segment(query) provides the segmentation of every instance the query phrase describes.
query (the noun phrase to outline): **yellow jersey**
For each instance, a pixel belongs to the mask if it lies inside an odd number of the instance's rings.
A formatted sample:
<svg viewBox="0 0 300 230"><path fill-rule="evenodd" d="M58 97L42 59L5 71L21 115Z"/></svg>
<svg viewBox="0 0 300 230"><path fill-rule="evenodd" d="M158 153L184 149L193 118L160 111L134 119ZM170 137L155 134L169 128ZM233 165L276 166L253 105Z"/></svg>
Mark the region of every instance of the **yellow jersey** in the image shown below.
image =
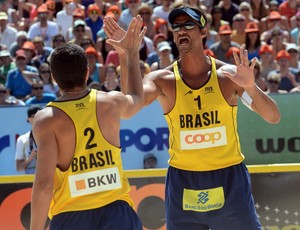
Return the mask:
<svg viewBox="0 0 300 230"><path fill-rule="evenodd" d="M96 104L97 90L91 90L89 94L79 99L60 102L50 102L47 106L55 107L65 112L72 120L75 128L76 136L76 145L74 155L69 167L65 172L57 168L55 173L54 182L53 196L50 207L49 214L50 220L54 216L62 212L86 210L98 208L117 200L122 200L126 201L133 207L133 203L128 194L130 187L129 183L123 172L121 156L121 149L107 142L100 130L98 123L96 112Z"/></svg>
<svg viewBox="0 0 300 230"><path fill-rule="evenodd" d="M169 142L169 152L170 156L169 163L173 167L185 170L194 171L209 171L223 168L238 164L244 160L244 156L241 151L238 133L237 132L237 106L230 106L225 99L220 89L216 68L215 59L211 58L212 67L210 76L207 82L199 89L192 89L184 83L179 73L177 60L173 65L176 84L176 101L174 107L165 117L170 131Z"/></svg>

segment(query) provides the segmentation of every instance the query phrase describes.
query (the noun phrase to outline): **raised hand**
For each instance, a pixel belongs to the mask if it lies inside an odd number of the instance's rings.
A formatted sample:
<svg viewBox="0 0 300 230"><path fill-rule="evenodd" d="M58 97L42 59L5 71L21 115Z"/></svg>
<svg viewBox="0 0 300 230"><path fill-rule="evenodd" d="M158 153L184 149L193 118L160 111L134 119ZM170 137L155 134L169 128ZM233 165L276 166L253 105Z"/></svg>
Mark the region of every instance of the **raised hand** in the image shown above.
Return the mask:
<svg viewBox="0 0 300 230"><path fill-rule="evenodd" d="M105 30L109 38L106 42L114 47L119 53L119 54L123 53L138 52L141 44L141 42L146 32L147 28L145 27L142 28L143 21L141 17L139 15L136 17L132 18L128 28L128 31L126 32L117 25L116 23L109 19L107 19L105 23L106 23Z"/></svg>
<svg viewBox="0 0 300 230"><path fill-rule="evenodd" d="M255 85L254 68L256 61L256 57L252 62L250 66L249 67L248 53L245 49L241 47L240 50L240 56L238 56L236 52L233 52L236 68L234 68L235 66L230 65L226 65L222 67L221 68L222 74L227 77L229 78L238 85L244 88L244 89L252 87Z"/></svg>
<svg viewBox="0 0 300 230"><path fill-rule="evenodd" d="M105 32L109 39L112 39L118 41L122 39L125 35L126 31L120 27L114 19L110 17L105 17L104 20L104 27L103 27Z"/></svg>

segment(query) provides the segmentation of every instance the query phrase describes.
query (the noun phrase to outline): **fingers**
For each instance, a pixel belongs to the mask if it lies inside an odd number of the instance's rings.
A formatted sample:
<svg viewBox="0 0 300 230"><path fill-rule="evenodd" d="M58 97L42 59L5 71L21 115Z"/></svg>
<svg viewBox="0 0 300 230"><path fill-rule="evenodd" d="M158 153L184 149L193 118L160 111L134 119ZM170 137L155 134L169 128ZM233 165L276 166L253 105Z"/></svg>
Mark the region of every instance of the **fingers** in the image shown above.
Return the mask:
<svg viewBox="0 0 300 230"><path fill-rule="evenodd" d="M114 22L115 22L113 18L109 17L106 17L104 20L104 27L103 27L105 32L109 38L113 35L114 30L117 28L115 24L114 26Z"/></svg>
<svg viewBox="0 0 300 230"><path fill-rule="evenodd" d="M254 59L253 57L250 68L253 70L254 70L255 65L257 61L257 60L256 56Z"/></svg>
<svg viewBox="0 0 300 230"><path fill-rule="evenodd" d="M235 62L236 66L237 66L241 64L240 59L235 51L233 51L233 55Z"/></svg>
<svg viewBox="0 0 300 230"><path fill-rule="evenodd" d="M246 50L242 47L240 50L241 61L242 63L243 64L248 67L249 65L248 55L248 51Z"/></svg>
<svg viewBox="0 0 300 230"><path fill-rule="evenodd" d="M240 47L239 57L238 54L234 51L233 50L233 54L236 66L242 65L245 66L249 67L248 51L246 50L242 47Z"/></svg>
<svg viewBox="0 0 300 230"><path fill-rule="evenodd" d="M140 34L142 25L143 24L143 20L140 16L139 14L138 16L133 18L130 23L128 28L128 32L131 33L131 36L138 36Z"/></svg>

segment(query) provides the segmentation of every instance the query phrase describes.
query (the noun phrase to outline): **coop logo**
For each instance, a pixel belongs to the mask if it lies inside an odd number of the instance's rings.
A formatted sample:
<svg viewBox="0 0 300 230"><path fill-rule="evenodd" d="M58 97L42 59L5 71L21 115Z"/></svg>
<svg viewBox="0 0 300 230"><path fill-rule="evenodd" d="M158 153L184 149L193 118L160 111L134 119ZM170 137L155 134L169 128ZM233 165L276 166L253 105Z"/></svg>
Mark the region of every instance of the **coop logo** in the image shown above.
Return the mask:
<svg viewBox="0 0 300 230"><path fill-rule="evenodd" d="M117 167L113 167L115 168L104 169L86 173L78 174L70 176L69 177L69 185L71 196L73 197L91 194L99 192L111 190L121 188L121 181L119 171Z"/></svg>
<svg viewBox="0 0 300 230"><path fill-rule="evenodd" d="M224 126L213 128L201 130L185 131L181 131L180 134L181 149L184 150L197 149L201 149L213 147L222 146L227 144L226 129L225 126Z"/></svg>

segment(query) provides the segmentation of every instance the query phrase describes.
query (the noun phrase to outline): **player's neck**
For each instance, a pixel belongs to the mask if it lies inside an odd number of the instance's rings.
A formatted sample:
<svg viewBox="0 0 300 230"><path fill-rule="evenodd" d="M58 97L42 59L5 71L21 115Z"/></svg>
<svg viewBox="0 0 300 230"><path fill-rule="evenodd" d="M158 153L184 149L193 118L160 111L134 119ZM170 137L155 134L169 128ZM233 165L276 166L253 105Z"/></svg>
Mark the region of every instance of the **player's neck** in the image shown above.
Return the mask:
<svg viewBox="0 0 300 230"><path fill-rule="evenodd" d="M87 87L79 87L81 88L76 88L72 90L61 90L61 98L77 98L82 97L82 96L87 94L87 93L90 89Z"/></svg>

